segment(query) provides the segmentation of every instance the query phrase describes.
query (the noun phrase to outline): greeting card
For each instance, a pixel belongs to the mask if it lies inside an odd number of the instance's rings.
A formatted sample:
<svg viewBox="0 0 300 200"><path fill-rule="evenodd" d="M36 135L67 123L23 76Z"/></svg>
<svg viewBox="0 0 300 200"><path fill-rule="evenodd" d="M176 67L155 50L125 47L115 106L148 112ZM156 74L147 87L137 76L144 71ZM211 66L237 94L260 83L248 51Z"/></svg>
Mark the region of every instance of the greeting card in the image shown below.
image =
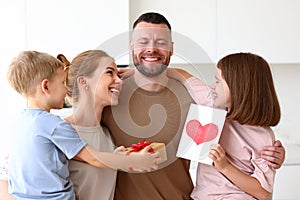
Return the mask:
<svg viewBox="0 0 300 200"><path fill-rule="evenodd" d="M186 120L178 148L176 156L190 160L207 164L212 164L212 160L208 156L209 151L212 144L218 143L222 130L227 112L224 110L203 106L201 105L191 104Z"/></svg>

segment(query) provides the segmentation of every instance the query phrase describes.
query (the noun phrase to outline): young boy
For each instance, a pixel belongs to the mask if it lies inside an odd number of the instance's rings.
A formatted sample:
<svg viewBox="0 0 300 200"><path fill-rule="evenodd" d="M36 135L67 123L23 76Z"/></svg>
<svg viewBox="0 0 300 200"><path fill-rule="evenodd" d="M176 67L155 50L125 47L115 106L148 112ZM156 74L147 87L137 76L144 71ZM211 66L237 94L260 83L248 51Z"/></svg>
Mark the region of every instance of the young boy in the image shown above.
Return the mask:
<svg viewBox="0 0 300 200"><path fill-rule="evenodd" d="M157 168L156 164L159 160L159 154L154 154L146 153L141 156L125 156L105 153L96 151L78 136L76 132L69 123L50 113L50 109L62 109L67 90L65 84L66 74L64 70L64 64L49 54L35 51L23 51L12 62L9 68L7 76L10 84L15 90L27 99L28 107L20 115L10 133L12 140L8 169L8 174L9 192L17 199L38 199L75 200L73 185L69 178L68 163L68 159L75 159L84 161L96 167L103 168L116 168L115 162L118 161L118 169L128 170L131 166L148 170L152 168Z"/></svg>

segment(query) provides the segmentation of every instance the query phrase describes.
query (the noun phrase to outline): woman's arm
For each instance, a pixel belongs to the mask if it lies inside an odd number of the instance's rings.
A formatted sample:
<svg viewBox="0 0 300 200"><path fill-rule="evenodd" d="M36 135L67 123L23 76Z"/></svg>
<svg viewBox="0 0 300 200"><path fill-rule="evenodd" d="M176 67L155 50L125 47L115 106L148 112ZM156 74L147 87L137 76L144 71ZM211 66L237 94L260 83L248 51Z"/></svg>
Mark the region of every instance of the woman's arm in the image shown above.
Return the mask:
<svg viewBox="0 0 300 200"><path fill-rule="evenodd" d="M268 199L270 192L269 192L262 187L259 181L255 178L249 175L245 174L235 167L228 162L227 159L226 154L224 150L220 144L216 144L214 145L213 145L209 154L209 156L214 162L214 167L225 176L238 187L245 192L253 196L258 199Z"/></svg>

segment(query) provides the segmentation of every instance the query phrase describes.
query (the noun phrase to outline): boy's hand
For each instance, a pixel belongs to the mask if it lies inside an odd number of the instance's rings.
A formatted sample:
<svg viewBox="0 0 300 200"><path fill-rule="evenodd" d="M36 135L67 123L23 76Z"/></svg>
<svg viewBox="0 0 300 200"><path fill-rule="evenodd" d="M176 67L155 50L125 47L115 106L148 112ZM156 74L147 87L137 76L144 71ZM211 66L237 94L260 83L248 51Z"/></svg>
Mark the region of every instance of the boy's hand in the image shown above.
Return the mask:
<svg viewBox="0 0 300 200"><path fill-rule="evenodd" d="M117 153L122 151L126 151L126 148L124 146L121 146L117 147L114 151L114 153Z"/></svg>

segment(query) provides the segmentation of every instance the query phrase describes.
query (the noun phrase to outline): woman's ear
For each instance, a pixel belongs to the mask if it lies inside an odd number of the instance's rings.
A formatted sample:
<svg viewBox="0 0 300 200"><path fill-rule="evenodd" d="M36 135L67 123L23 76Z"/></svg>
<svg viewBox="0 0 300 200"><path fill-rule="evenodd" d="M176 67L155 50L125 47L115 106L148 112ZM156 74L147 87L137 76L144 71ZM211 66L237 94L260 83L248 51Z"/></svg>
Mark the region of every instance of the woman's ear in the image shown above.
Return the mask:
<svg viewBox="0 0 300 200"><path fill-rule="evenodd" d="M41 89L43 92L44 93L48 94L49 92L49 88L48 90L49 84L49 80L48 79L44 79L41 83Z"/></svg>
<svg viewBox="0 0 300 200"><path fill-rule="evenodd" d="M86 87L87 86L87 82L85 78L86 77L80 76L77 78L77 82L79 86Z"/></svg>
<svg viewBox="0 0 300 200"><path fill-rule="evenodd" d="M80 75L77 79L78 87L82 87L86 92L89 88L88 82L85 77L81 76Z"/></svg>

